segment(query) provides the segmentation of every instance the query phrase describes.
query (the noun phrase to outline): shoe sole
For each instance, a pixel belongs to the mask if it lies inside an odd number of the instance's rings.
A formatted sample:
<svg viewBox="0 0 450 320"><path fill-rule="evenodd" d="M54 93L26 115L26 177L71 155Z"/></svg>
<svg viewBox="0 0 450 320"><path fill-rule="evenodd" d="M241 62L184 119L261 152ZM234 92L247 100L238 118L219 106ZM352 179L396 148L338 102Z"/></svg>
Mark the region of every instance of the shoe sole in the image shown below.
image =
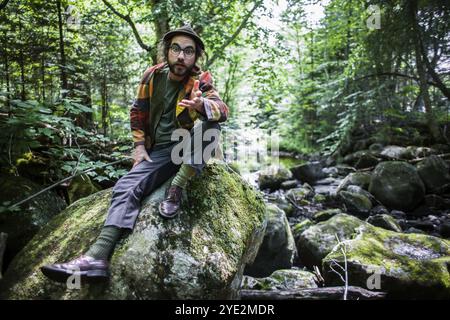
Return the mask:
<svg viewBox="0 0 450 320"><path fill-rule="evenodd" d="M63 270L46 266L41 267L41 271L45 276L54 281L61 283L66 283L70 276L79 276L81 281L84 281L90 283L104 282L109 280L110 276L109 272L105 270L100 270L78 271L72 272L67 270Z"/></svg>

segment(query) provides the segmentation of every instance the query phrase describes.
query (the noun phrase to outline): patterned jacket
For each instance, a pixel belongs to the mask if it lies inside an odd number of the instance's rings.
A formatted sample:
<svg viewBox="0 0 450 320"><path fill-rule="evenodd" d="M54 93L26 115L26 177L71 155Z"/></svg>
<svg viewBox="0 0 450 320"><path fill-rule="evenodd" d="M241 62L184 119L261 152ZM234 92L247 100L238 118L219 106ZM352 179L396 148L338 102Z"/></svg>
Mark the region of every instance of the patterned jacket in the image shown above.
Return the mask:
<svg viewBox="0 0 450 320"><path fill-rule="evenodd" d="M222 122L226 121L228 114L228 107L221 99L213 86L212 75L208 72L202 72L196 66L192 73L193 75L185 79L183 87L178 96L175 115L177 127L188 129L192 128L196 119L200 118L201 120ZM155 142L154 139L155 131L163 111L161 107L152 106L153 85L154 75L168 66L165 62L151 67L145 71L137 90L137 97L131 107L130 112L130 123L134 146L143 145L147 148L151 148ZM189 99L189 98L195 79L200 81L199 89L202 91L204 99L204 107L201 113L194 110L190 110L177 104L183 99Z"/></svg>

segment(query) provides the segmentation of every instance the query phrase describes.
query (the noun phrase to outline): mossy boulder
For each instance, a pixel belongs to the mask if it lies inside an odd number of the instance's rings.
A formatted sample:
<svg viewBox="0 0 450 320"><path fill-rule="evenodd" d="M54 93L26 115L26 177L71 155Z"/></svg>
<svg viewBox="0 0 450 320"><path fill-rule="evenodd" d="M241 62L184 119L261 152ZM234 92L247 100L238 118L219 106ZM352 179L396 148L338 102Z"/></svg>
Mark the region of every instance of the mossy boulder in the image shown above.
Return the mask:
<svg viewBox="0 0 450 320"><path fill-rule="evenodd" d="M351 165L358 169L372 167L378 164L379 160L378 158L373 155L371 151L367 150L361 150L354 153L348 155L344 158L343 162L347 164Z"/></svg>
<svg viewBox="0 0 450 320"><path fill-rule="evenodd" d="M81 198L88 196L101 190L101 188L95 185L91 180L88 175L84 174L76 176L72 179L68 189L68 193L70 204Z"/></svg>
<svg viewBox="0 0 450 320"><path fill-rule="evenodd" d="M306 219L296 224L292 227L292 233L295 241L297 242L298 239L303 232L308 228L314 225L314 222L309 219Z"/></svg>
<svg viewBox="0 0 450 320"><path fill-rule="evenodd" d="M407 211L412 210L423 200L425 193L425 187L415 167L405 162L397 161L387 161L379 164L372 173L372 178L369 188L369 192L384 205L390 208Z"/></svg>
<svg viewBox="0 0 450 320"><path fill-rule="evenodd" d="M364 222L356 231L356 235L351 239L344 242L333 248L332 252L324 258L322 267L326 285L343 285L342 281L332 269L339 270L336 264L344 266L346 260L349 285L381 290L388 293L389 298L403 298L450 299L450 276L449 272L450 258L450 242L442 239L430 236L417 234L404 234L381 229Z"/></svg>
<svg viewBox="0 0 450 320"><path fill-rule="evenodd" d="M282 167L271 166L264 170L259 173L258 182L260 190L268 189L272 191L280 188L282 183L291 179L293 174L287 169Z"/></svg>
<svg viewBox="0 0 450 320"><path fill-rule="evenodd" d="M260 193L243 181L239 175L221 164L209 164L201 174L193 179L183 201L180 216L171 220L162 219L157 212L157 206L164 197L164 193L170 182L166 182L142 202L142 208L133 232L119 243L111 262L111 281L105 284L85 285L79 290L68 290L64 284L55 283L45 278L39 270L40 266L58 261L67 261L85 252L95 240L104 222L111 198L111 189L101 191L74 203L52 220L36 235L13 261L1 284L1 297L8 299L191 299L234 298L240 286L245 265L253 261L263 238L266 219L265 205Z"/></svg>
<svg viewBox="0 0 450 320"><path fill-rule="evenodd" d="M424 183L427 191L427 193L440 193L440 191L445 185L450 184L450 173L449 168L445 161L441 158L437 156L431 156L424 159L424 160L417 164L417 170L420 177Z"/></svg>
<svg viewBox="0 0 450 320"><path fill-rule="evenodd" d="M311 200L314 196L315 195L314 190L310 187L306 186L304 187L294 188L287 191L285 195L286 197L295 203L300 205L305 204L301 201L306 200Z"/></svg>
<svg viewBox="0 0 450 320"><path fill-rule="evenodd" d="M342 213L341 209L337 208L333 209L328 209L319 211L314 214L313 219L317 222L322 222L327 220L338 214Z"/></svg>
<svg viewBox="0 0 450 320"><path fill-rule="evenodd" d="M344 204L347 209L348 213L354 214L359 216L363 216L367 217L371 208L372 208L372 203L370 199L366 195L352 192L342 191L338 193L338 197Z"/></svg>
<svg viewBox="0 0 450 320"><path fill-rule="evenodd" d="M281 269L287 269L292 267L294 259L296 256L296 248L294 239L290 228L289 223L283 210L272 204L267 205L268 220L263 242L259 249L258 254L253 263L245 269L245 274L255 277L266 277L276 270Z"/></svg>
<svg viewBox="0 0 450 320"><path fill-rule="evenodd" d="M336 236L338 236L341 241L353 238L356 233L356 229L364 223L363 221L353 216L345 214L338 214L326 221L317 224L308 228L301 234L297 243L299 258L301 264L311 268L314 266L321 266L323 257L324 259L332 250L338 242Z"/></svg>
<svg viewBox="0 0 450 320"><path fill-rule="evenodd" d="M8 233L8 243L5 250L5 256L4 260L6 264L16 255L41 228L47 224L49 220L63 210L66 206L65 201L60 197L50 190L20 205L17 209L0 211L0 232ZM28 179L18 176L3 175L0 181L0 204L7 202L9 206L22 200L44 189L44 187L39 185Z"/></svg>
<svg viewBox="0 0 450 320"><path fill-rule="evenodd" d="M376 215L370 216L367 220L367 222L373 225L384 229L393 231L398 232L402 232L402 229L398 222L391 216L387 214L378 214Z"/></svg>
<svg viewBox="0 0 450 320"><path fill-rule="evenodd" d="M355 173L351 173L344 178L337 188L336 192L338 192L346 190L349 185L355 185L360 187L366 190L368 189L371 179L371 175L369 173L363 172L353 172Z"/></svg>
<svg viewBox="0 0 450 320"><path fill-rule="evenodd" d="M295 290L313 288L317 288L316 278L314 274L308 271L301 270L297 269L284 269L282 270L278 270L272 273L269 277L261 278L255 278L248 276L244 276L241 287L241 289L260 290Z"/></svg>

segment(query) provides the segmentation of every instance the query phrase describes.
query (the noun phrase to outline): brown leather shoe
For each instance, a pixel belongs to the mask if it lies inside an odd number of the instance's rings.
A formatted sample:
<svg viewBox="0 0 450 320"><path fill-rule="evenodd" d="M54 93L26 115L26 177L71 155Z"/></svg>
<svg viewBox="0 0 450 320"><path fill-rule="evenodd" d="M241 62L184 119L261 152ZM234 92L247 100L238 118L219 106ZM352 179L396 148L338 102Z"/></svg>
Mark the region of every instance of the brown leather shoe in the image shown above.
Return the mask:
<svg viewBox="0 0 450 320"><path fill-rule="evenodd" d="M70 276L75 275L79 275L81 280L86 280L90 282L104 281L109 279L110 275L108 261L104 260L98 260L89 256L83 255L66 263L47 265L41 267L41 270L45 276L57 282L65 283Z"/></svg>
<svg viewBox="0 0 450 320"><path fill-rule="evenodd" d="M178 214L180 207L181 204L182 188L178 186L172 186L168 189L165 200L160 203L159 207L159 211L160 215L166 218L173 218Z"/></svg>

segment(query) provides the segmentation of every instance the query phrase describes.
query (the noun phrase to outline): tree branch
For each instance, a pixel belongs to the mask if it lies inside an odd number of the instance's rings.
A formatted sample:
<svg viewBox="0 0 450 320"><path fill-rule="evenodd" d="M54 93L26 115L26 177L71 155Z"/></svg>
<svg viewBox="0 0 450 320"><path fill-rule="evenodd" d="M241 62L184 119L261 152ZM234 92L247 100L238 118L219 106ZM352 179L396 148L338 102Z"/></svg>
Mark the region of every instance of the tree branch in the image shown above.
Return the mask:
<svg viewBox="0 0 450 320"><path fill-rule="evenodd" d="M257 0L254 4L253 8L249 11L242 21L240 25L234 33L220 48L213 56L212 58L208 60L205 66L205 69L208 69L224 50L229 45L234 41L245 26L253 13L263 2L262 0Z"/></svg>
<svg viewBox="0 0 450 320"><path fill-rule="evenodd" d="M139 46L148 52L151 52L152 48L144 43L137 30L136 27L129 14L125 15L116 10L107 0L102 0L105 5L116 15L127 22L131 28L135 37L136 41L138 42Z"/></svg>
<svg viewBox="0 0 450 320"><path fill-rule="evenodd" d="M429 60L423 48L422 49L422 56L429 73L436 84L434 86L438 88L444 96L446 96L450 101L450 89L446 87L444 83L442 81L439 76L434 69Z"/></svg>
<svg viewBox="0 0 450 320"><path fill-rule="evenodd" d="M0 10L4 9L8 3L10 1L8 0L3 0L0 4Z"/></svg>

